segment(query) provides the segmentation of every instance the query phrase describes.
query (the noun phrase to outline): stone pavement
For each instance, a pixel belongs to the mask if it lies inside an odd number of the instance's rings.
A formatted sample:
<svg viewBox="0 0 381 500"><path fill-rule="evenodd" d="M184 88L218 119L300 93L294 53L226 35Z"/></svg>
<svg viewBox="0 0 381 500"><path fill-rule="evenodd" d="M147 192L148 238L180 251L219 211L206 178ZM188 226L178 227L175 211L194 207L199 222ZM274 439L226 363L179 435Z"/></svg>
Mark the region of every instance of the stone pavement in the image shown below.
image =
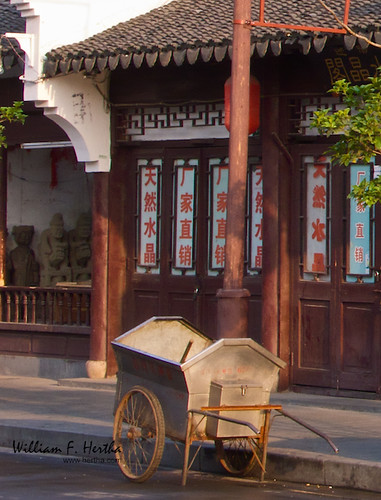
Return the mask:
<svg viewBox="0 0 381 500"><path fill-rule="evenodd" d="M339 449L339 453L335 454L326 441L294 422L281 416L274 418L270 433L266 480L279 480L353 488L381 492L381 401L290 393L272 394L271 403L282 404L284 410L328 435ZM42 378L7 376L0 376L0 447L16 448L15 453L53 453L113 462L113 455L109 448L112 438L115 379L96 380L88 379L63 379L58 381ZM208 472L225 473L215 459L214 446L204 446L192 468ZM178 447L168 441L161 464L165 466L182 468L182 444Z"/></svg>

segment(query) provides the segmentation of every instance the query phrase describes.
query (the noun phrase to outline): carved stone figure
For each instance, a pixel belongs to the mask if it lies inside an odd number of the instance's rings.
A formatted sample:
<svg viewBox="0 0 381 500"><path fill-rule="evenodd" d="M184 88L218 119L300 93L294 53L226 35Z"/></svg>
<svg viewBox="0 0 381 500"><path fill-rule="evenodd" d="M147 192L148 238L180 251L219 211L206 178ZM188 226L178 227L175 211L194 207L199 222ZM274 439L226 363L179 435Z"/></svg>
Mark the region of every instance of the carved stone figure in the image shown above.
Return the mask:
<svg viewBox="0 0 381 500"><path fill-rule="evenodd" d="M62 214L57 213L51 219L49 228L42 232L40 243L41 273L40 286L53 286L58 282L71 280L71 271L69 265L69 252L68 237L67 233L64 229L64 223Z"/></svg>
<svg viewBox="0 0 381 500"><path fill-rule="evenodd" d="M39 283L39 266L35 259L35 255L32 249L29 248L34 234L34 226L21 225L13 227L12 234L17 245L17 247L9 252L8 269L10 285L21 286L37 286Z"/></svg>
<svg viewBox="0 0 381 500"><path fill-rule="evenodd" d="M91 280L91 215L84 213L79 216L77 221L76 228L69 232L69 244L70 248L69 253L70 263L72 271L72 278L75 282Z"/></svg>

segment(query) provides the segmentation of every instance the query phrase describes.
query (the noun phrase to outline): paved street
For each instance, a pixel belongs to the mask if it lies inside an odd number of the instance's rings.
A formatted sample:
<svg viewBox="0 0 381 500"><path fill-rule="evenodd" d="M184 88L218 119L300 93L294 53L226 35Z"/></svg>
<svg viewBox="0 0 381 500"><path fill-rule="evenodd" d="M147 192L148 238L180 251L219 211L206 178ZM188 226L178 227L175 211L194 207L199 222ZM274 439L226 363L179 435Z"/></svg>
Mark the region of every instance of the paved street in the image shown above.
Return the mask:
<svg viewBox="0 0 381 500"><path fill-rule="evenodd" d="M267 479L303 484L308 483L330 486L381 492L381 436L380 432L381 402L361 399L323 397L289 393L281 393L273 395L273 401L283 405L284 409L328 434L341 450L335 455L325 441L298 425L281 417L275 418L270 435L267 469ZM0 446L13 450L14 445L22 451L16 456L33 455L40 448L61 449L64 456L108 458L112 454L102 451L105 444L112 442L113 410L115 391L115 380L102 380L78 379L59 381L37 378L13 377L0 377ZM214 447L205 447L199 454L193 466L193 472L223 473L214 453ZM161 465L170 468L180 469L182 465L182 451L177 450L171 441L167 441ZM128 484L128 492L133 491L140 497L142 489L135 490ZM90 444L101 452L89 453ZM365 498L363 492L359 492L352 498ZM15 489L24 487L15 479ZM65 470L69 470L69 464L65 464ZM57 475L57 484L62 480ZM318 489L316 493L321 494L322 488ZM40 491L35 498L41 498ZM32 453L25 452L31 447ZM122 492L126 486L123 482ZM63 460L63 456L55 458Z"/></svg>
<svg viewBox="0 0 381 500"><path fill-rule="evenodd" d="M256 500L311 499L357 499L366 500L380 497L376 494L313 485L293 484L282 482L273 482L259 484L251 480L238 479L190 471L187 486L181 487L181 472L177 470L161 470L154 475L152 479L142 484L134 484L124 478L117 465L109 465L87 462L78 459L77 463L57 456L22 453L15 454L12 450L0 449L0 481L1 485L0 498L8 500L29 499L41 500L54 498L59 500L78 499L152 499L159 500L196 498L206 500L235 499L246 500L255 498Z"/></svg>

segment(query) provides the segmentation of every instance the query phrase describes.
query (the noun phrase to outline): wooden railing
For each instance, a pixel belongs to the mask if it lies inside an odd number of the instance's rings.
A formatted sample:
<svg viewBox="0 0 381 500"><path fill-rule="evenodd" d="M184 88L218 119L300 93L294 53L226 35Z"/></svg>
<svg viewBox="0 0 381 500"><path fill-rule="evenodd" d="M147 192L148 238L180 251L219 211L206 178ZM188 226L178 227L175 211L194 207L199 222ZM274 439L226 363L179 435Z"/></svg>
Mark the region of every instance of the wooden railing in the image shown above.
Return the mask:
<svg viewBox="0 0 381 500"><path fill-rule="evenodd" d="M53 287L49 288L4 286L0 288L0 322L4 323L31 324L61 325L78 326L90 326L91 287Z"/></svg>

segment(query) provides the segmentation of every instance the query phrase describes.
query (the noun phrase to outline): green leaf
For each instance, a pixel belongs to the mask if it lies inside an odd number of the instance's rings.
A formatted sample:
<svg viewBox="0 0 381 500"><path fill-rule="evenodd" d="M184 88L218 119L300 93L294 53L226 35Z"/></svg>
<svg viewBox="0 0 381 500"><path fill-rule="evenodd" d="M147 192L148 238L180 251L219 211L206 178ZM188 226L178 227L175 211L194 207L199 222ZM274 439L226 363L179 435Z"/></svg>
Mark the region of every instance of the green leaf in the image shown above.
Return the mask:
<svg viewBox="0 0 381 500"><path fill-rule="evenodd" d="M15 101L12 106L8 106L0 107L0 147L7 147L7 144L5 134L5 128L4 123L21 122L23 125L27 116L23 111L23 103L19 101Z"/></svg>
<svg viewBox="0 0 381 500"><path fill-rule="evenodd" d="M331 108L317 110L311 122L311 128L317 128L319 134L329 137L335 134L340 135L337 141L328 152L338 163L346 166L359 161L370 162L372 157L381 153L381 68L378 68L376 75L370 78L368 83L361 85L352 85L345 80L337 80L329 92L340 96L345 107L334 112ZM381 181L376 180L352 188L351 195L361 202L371 205L381 201Z"/></svg>

